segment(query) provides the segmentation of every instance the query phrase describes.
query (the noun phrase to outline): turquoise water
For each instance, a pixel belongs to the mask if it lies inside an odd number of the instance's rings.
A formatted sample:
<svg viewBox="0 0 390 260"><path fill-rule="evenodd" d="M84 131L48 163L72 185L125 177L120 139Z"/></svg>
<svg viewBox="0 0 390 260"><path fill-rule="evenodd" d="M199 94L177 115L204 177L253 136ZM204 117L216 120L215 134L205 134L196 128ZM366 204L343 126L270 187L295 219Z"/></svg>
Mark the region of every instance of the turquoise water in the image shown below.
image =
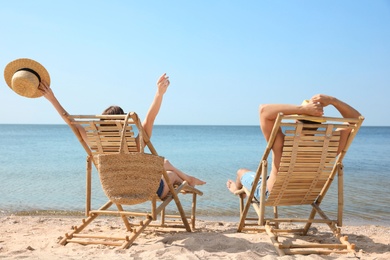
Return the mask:
<svg viewBox="0 0 390 260"><path fill-rule="evenodd" d="M75 214L83 211L85 204L85 151L67 125L0 125L0 214L18 213L33 214L38 211L46 211L55 214ZM199 198L197 211L200 218L237 220L239 216L238 212L239 206L237 198L226 189L226 179L235 178L235 171L241 167L256 169L266 144L258 126L156 126L153 133L152 141L158 153L167 158L179 168L206 181L206 185L199 187L205 194ZM345 190L344 205L344 218L346 222L383 223L390 224L390 208L389 203L390 187L390 127L362 127L344 160ZM98 207L107 200L101 188L97 172L93 171L93 208ZM323 203L325 211L334 210L336 203L335 186L334 184ZM282 212L298 216L304 212L300 206L293 212L287 209L281 209ZM190 196L182 196L184 207L190 204Z"/></svg>

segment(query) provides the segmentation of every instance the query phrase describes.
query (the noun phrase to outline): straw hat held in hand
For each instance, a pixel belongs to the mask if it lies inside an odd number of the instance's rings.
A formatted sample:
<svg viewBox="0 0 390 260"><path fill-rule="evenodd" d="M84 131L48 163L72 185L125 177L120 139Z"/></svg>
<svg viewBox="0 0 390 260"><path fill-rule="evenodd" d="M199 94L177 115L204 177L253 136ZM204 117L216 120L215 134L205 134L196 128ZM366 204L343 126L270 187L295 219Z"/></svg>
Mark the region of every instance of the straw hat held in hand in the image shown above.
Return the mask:
<svg viewBox="0 0 390 260"><path fill-rule="evenodd" d="M41 82L45 82L50 87L50 77L48 71L39 63L33 60L25 58L21 58L13 61L8 64L5 68L4 73L4 77L7 84L13 91L22 96L30 98L37 98L42 96L43 94L38 88Z"/></svg>

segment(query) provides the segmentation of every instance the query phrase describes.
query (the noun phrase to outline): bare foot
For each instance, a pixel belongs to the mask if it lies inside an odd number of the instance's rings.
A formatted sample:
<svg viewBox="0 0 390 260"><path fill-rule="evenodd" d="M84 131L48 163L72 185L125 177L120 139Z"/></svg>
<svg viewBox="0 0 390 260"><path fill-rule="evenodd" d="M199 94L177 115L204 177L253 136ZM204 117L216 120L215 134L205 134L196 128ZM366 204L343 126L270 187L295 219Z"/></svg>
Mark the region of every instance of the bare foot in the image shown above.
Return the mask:
<svg viewBox="0 0 390 260"><path fill-rule="evenodd" d="M231 180L228 180L226 184L227 188L235 195L238 195L242 197L243 198L247 197L245 193L241 193L237 194L235 193L240 190L237 186L235 182Z"/></svg>
<svg viewBox="0 0 390 260"><path fill-rule="evenodd" d="M190 183L188 184L194 187L196 185L202 185L206 184L206 182L199 179L195 177L191 176L189 179L188 183Z"/></svg>
<svg viewBox="0 0 390 260"><path fill-rule="evenodd" d="M238 189L236 183L234 181L230 180L228 180L226 184L228 189L234 194Z"/></svg>

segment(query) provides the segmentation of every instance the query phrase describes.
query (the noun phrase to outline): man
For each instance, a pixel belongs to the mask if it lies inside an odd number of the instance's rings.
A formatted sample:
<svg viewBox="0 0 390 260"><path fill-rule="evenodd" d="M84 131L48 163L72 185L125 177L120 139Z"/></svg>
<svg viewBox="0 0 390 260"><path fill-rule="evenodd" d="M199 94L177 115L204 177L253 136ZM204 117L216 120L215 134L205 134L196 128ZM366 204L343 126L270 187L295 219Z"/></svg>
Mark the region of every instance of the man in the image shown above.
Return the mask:
<svg viewBox="0 0 390 260"><path fill-rule="evenodd" d="M282 113L285 115L300 114L314 116L323 116L323 108L329 105L331 105L337 109L344 118L358 118L361 114L355 109L346 103L334 97L322 94L318 94L313 96L308 103L299 105L279 104L271 104L261 105L259 109L260 119L260 124L263 135L268 143L276 119L278 114ZM281 129L279 129L272 148L272 160L271 171L267 181L267 193L270 193L276 180L282 154L282 148L284 140L284 135ZM254 178L256 173L246 168L242 168L237 171L236 181L228 180L227 183L227 188L233 193L244 186L250 191L252 187ZM337 154L339 153L344 149L348 137L350 133L350 129L340 129L340 140ZM261 181L260 179L255 192L255 198L259 200L260 198L260 193Z"/></svg>

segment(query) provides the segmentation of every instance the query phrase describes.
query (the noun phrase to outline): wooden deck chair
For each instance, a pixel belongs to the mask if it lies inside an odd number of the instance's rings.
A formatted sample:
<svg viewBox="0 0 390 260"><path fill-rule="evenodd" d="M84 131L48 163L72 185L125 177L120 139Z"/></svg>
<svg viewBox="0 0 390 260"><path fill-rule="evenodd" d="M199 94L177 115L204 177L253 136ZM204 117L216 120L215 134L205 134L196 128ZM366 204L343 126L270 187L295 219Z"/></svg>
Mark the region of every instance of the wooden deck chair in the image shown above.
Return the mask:
<svg viewBox="0 0 390 260"><path fill-rule="evenodd" d="M274 125L270 138L255 175L254 183L258 183L259 179L267 179L267 160L274 142L277 131L281 127L285 134L282 157L276 181L271 192L266 196L266 182L262 182L259 202L254 197L256 185L250 190L243 188L235 193L240 196L240 220L237 232L250 231L266 232L279 255L292 254L329 254L335 251L339 253L348 252L355 252L355 245L348 242L348 238L341 235L343 204L343 165L342 161L364 119L362 116L358 119L344 118L298 116L294 115L286 116L279 114ZM306 243L307 241L300 244L293 243L294 239L298 239L297 235L305 236L313 223L322 223L328 225L336 238L341 242L334 244ZM337 209L333 220L319 207L337 174L338 183L337 190L338 196ZM307 208L307 218L283 218L279 216L278 206L297 206L295 210L302 210ZM337 155L340 136L340 132L335 129L350 128L352 129L343 151ZM284 222L302 226L297 229L287 228L283 229L278 225ZM247 217L252 204L258 217ZM321 123L309 123L318 119L326 120ZM283 234L285 236L282 242L279 236ZM273 206L273 212L269 209Z"/></svg>
<svg viewBox="0 0 390 260"><path fill-rule="evenodd" d="M195 227L196 197L203 193L184 182L180 185L174 187L170 181L164 168L164 158L158 155L142 126L141 122L136 113L131 112L126 115L99 115L93 116L78 115L68 116L71 122L71 127L87 153L86 182L86 219L82 219L82 225L73 227L73 231L64 235L66 236L59 243L65 245L71 242L83 244L104 244L126 248L130 247L138 236L149 226L180 228L184 228L190 233ZM92 235L85 231L87 226L100 215L115 215L121 217L128 232L121 236ZM109 201L97 210L91 210L91 181L92 163L96 166L103 189ZM192 193L192 206L190 216L187 217L178 196L179 193ZM169 195L161 201L156 194L162 175L168 184L170 191ZM130 211L124 208L140 203L151 202L151 212ZM165 208L173 200L177 206L178 215L165 215ZM83 139L76 127L77 123L85 129L87 136L87 142ZM128 218L144 218L136 223L131 223ZM138 130L138 143L136 138L134 130ZM110 206L116 206L116 209L110 210ZM162 216L156 225L158 215ZM145 153L145 147L151 152Z"/></svg>

